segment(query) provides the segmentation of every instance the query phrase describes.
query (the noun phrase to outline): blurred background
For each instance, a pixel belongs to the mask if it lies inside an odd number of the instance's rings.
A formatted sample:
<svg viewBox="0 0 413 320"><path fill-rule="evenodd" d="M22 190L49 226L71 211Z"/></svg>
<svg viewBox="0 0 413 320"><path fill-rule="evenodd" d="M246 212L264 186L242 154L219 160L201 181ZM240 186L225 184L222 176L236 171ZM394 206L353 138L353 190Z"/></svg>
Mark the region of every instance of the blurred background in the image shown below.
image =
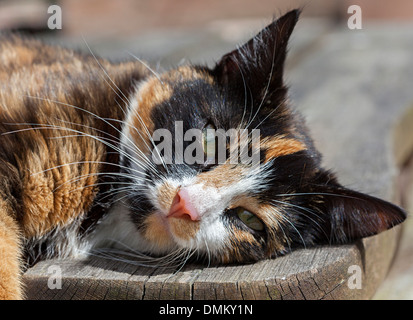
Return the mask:
<svg viewBox="0 0 413 320"><path fill-rule="evenodd" d="M346 25L348 17L347 9L352 3L362 7L363 23L378 21L411 21L413 17L413 2L409 0L359 0L355 2L351 0L260 0L259 2L250 0L159 0L37 0L0 0L0 30L17 30L29 33L39 34L48 39L57 40L61 39L67 45L82 46L81 35L103 56L118 57L126 56L125 50L138 54L151 62L162 60L164 66L173 65L186 58L186 51L192 50L191 57L199 61L209 60L252 36L254 32L270 22L271 18L299 6L304 9L302 16L308 19L317 19L318 23L313 23L308 27L317 35L329 25ZM50 30L47 26L47 19L51 16L47 12L47 8L55 3L62 8L62 30ZM217 49L217 41L221 44L222 50ZM214 43L214 47L209 46Z"/></svg>
<svg viewBox="0 0 413 320"><path fill-rule="evenodd" d="M46 41L88 51L85 40L96 54L116 60L130 58L132 54L148 61L156 68L164 68L188 62L213 64L222 55L250 38L276 16L296 7L304 8L301 20L294 31L287 67L293 97L304 113L325 156L346 183L390 200L395 199L413 212L413 130L413 112L407 113L413 106L413 0L308 0L304 1L260 0L64 0L57 1L41 0L0 0L0 30L13 30L38 36ZM413 224L410 218L404 227L399 249L391 271L375 296L376 299L413 299ZM354 3L362 8L362 30L350 30L347 25L350 14L346 10ZM62 11L62 30L49 30L47 23L51 15L47 11L50 5L59 5ZM331 136L348 136L347 154L356 153L357 167L352 161L347 168L342 158L343 152ZM403 130L399 131L396 164L386 162L395 155L388 142L393 138L392 125L404 117ZM326 128L320 127L320 122L330 116L332 120L332 135L325 136ZM388 180L397 176L402 186L395 198L393 184ZM355 137L362 142L362 150L351 149ZM339 108L327 109L339 103ZM361 164L369 162L370 167ZM349 114L358 115L353 119Z"/></svg>
<svg viewBox="0 0 413 320"><path fill-rule="evenodd" d="M46 30L47 26L45 18L48 5L57 4L63 8L64 16L64 33L70 35L89 34L99 36L118 36L143 34L149 30L169 28L196 28L221 19L260 18L268 19L272 15L298 6L305 8L304 17L324 17L338 21L347 19L347 8L354 3L362 7L364 19L387 20L413 20L413 2L409 0L397 0L393 1L381 0L311 0L303 1L293 0L289 1L281 0L261 0L257 2L246 0L210 0L206 1L196 0L159 0L155 1L145 0L62 0L58 1L40 0L0 0L0 29L11 28L38 31Z"/></svg>

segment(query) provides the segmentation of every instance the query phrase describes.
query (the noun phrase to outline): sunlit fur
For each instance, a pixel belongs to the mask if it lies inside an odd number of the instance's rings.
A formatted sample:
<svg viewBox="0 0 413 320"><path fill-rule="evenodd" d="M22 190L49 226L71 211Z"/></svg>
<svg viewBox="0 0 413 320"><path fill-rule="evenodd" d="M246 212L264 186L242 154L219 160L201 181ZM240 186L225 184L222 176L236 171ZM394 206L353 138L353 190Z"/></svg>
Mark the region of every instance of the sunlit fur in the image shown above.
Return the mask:
<svg viewBox="0 0 413 320"><path fill-rule="evenodd" d="M321 168L321 156L315 148L301 117L291 105L283 78L283 67L289 38L299 16L299 11L294 10L274 21L248 42L222 57L213 68L189 65L163 72L155 71L136 57L124 62L111 62L96 56L85 42L89 55L13 35L1 35L0 43L0 299L23 297L20 274L24 268L44 258L99 255L142 265L181 267L191 258L209 264L216 263L250 262L285 254L296 248L325 244L345 243L379 233L403 221L406 215L403 210L385 201L347 189L339 184L333 173ZM173 132L176 121L182 121L185 130L210 126L220 129L260 130L260 162L258 166L244 163L156 164L151 157L157 143L151 136L156 129L167 129ZM198 220L167 217L175 195L184 188L191 205L200 214ZM263 230L254 230L241 221L235 212L238 207L253 213L264 226Z"/></svg>

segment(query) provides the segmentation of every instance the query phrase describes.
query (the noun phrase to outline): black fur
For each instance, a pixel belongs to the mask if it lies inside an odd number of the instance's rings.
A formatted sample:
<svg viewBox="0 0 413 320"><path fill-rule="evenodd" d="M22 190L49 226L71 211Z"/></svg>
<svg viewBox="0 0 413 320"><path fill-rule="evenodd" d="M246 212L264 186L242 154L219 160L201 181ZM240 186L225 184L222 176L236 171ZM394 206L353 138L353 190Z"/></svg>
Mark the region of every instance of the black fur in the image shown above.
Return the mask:
<svg viewBox="0 0 413 320"><path fill-rule="evenodd" d="M255 37L237 49L225 55L212 70L199 65L192 67L213 77L214 84L201 80L170 83L174 91L172 98L154 108L151 115L156 128L165 128L173 132L175 121L183 121L185 130L192 128L202 129L207 123L212 123L215 127L227 130L238 127L242 121L253 119L250 124L250 128L260 128L261 138L283 136L302 142L306 146L305 150L273 159L270 167L271 173L264 183L269 186L254 194L262 203L277 206L290 223L283 223L283 233L277 235L284 237L285 248L280 252L270 252L270 256L282 254L296 248L325 244L346 243L381 232L403 221L406 216L404 210L385 201L344 188L338 183L334 174L321 167L321 155L316 149L303 120L289 103L287 88L283 81L284 62L286 57L288 41L300 14L300 10L293 10L270 24ZM266 256L269 239L269 228L275 233L275 226L266 225L266 232L258 234L253 232L256 243L234 242L233 246L239 247L237 260L258 260ZM170 176L192 175L207 169L202 165L170 165ZM223 217L226 224L248 231L230 210ZM166 175L165 169L158 165L159 171ZM262 157L267 152L263 148Z"/></svg>

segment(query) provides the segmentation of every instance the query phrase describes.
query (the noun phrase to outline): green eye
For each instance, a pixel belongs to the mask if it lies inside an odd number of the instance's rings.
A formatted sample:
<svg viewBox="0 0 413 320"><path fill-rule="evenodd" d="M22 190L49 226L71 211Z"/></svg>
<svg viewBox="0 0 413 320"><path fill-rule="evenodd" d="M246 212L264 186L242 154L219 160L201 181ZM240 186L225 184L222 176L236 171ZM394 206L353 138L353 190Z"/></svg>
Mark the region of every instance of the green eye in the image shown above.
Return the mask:
<svg viewBox="0 0 413 320"><path fill-rule="evenodd" d="M254 230L258 231L262 231L264 230L264 226L262 222L252 213L242 208L237 208L236 211L239 218L244 224Z"/></svg>
<svg viewBox="0 0 413 320"><path fill-rule="evenodd" d="M207 158L206 161L209 162L214 162L215 158L215 152L216 148L215 143L215 127L211 124L207 124L209 125L205 126L202 132L202 137L203 149L205 154Z"/></svg>

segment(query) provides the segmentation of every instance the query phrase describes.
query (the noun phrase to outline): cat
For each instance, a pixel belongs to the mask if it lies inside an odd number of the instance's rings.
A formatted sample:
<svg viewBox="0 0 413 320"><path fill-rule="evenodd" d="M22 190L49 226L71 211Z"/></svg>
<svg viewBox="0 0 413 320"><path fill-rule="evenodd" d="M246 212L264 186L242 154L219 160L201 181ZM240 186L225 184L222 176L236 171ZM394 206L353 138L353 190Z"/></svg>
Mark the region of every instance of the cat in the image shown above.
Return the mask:
<svg viewBox="0 0 413 320"><path fill-rule="evenodd" d="M351 190L339 184L334 173L321 167L321 155L316 149L303 119L291 105L283 77L288 41L300 15L300 10L292 10L271 23L250 40L222 57L213 68L199 65L181 66L158 74L140 60L113 62L88 54L45 44L37 40L10 34L1 36L0 49L0 299L20 299L25 297L21 277L23 268L45 258L81 256L100 248L110 247L127 248L163 260L182 260L194 253L202 261L219 264L252 262L286 254L297 248L346 243L377 234L402 222L407 215L402 208L380 199ZM229 162L179 163L165 163L157 141L152 136L157 129L164 129L173 133L177 122L181 122L184 130L196 129L200 131L206 159L212 160L215 140L207 135L208 129L260 129L259 165ZM153 153L158 153L160 163L154 161ZM189 147L191 141L181 141L184 147Z"/></svg>

